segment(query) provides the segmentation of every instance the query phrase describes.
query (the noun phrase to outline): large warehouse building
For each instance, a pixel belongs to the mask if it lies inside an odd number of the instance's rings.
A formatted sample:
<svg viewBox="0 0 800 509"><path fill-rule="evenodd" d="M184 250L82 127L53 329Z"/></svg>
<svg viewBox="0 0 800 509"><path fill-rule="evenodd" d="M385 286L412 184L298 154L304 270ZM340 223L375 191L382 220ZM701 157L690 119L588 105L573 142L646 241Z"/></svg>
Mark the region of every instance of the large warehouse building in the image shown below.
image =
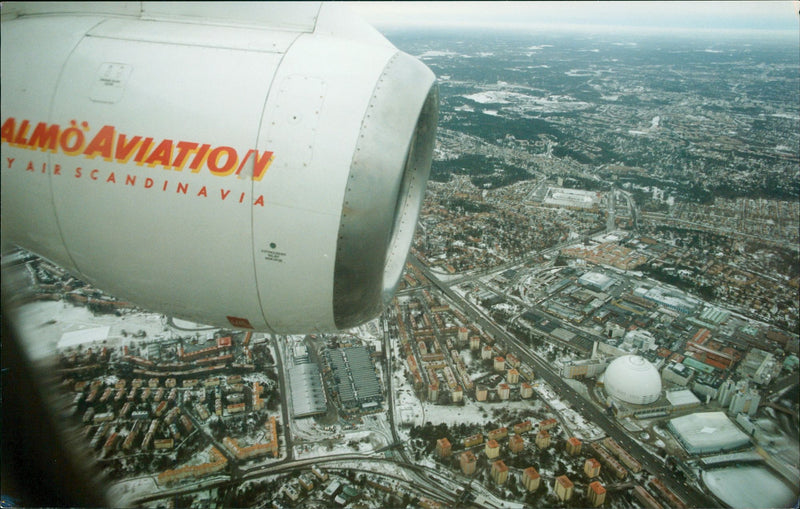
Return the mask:
<svg viewBox="0 0 800 509"><path fill-rule="evenodd" d="M305 363L292 366L288 371L289 376L290 392L292 401L293 417L298 418L305 417L325 413L327 408L325 392L322 386L321 376L317 364L313 363Z"/></svg>
<svg viewBox="0 0 800 509"><path fill-rule="evenodd" d="M325 355L332 372L333 379L340 403L344 409L367 411L378 409L383 399L381 386L368 351L363 347L347 347L327 351Z"/></svg>

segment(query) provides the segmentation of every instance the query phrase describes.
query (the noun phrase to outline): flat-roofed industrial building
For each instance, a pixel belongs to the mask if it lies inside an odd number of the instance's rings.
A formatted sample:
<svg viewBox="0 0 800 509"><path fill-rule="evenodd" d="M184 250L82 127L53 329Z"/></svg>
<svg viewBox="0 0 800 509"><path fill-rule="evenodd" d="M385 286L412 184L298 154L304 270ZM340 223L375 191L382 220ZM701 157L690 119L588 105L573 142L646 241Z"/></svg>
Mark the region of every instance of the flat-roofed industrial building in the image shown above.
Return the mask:
<svg viewBox="0 0 800 509"><path fill-rule="evenodd" d="M377 377L372 360L366 348L361 346L328 350L325 355L332 372L333 379L340 403L344 409L369 411L380 408L383 398L381 384Z"/></svg>
<svg viewBox="0 0 800 509"><path fill-rule="evenodd" d="M322 384L320 372L316 363L305 363L293 366L288 370L293 412L293 417L298 418L325 413L327 409L326 398Z"/></svg>

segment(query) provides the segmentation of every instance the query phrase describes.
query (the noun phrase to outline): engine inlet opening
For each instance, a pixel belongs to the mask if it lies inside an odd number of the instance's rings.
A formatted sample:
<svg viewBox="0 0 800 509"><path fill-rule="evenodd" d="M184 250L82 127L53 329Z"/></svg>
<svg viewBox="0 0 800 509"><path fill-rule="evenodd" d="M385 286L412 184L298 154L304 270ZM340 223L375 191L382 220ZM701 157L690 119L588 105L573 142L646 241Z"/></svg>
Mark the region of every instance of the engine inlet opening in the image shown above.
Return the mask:
<svg viewBox="0 0 800 509"><path fill-rule="evenodd" d="M389 245L384 268L383 300L387 303L391 298L402 274L409 249L412 242L430 171L438 116L438 86L434 83L429 91L420 113L409 145L395 207Z"/></svg>

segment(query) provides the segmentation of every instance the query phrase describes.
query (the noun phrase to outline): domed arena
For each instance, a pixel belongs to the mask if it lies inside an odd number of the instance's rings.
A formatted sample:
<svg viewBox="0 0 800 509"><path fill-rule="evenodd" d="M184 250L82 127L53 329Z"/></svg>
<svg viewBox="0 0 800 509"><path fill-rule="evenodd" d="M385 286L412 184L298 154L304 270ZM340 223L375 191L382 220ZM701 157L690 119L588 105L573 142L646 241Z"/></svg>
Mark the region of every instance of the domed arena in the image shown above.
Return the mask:
<svg viewBox="0 0 800 509"><path fill-rule="evenodd" d="M661 377L654 365L642 357L635 355L626 355L616 359L610 363L605 372L603 378L606 392L611 396L628 403L640 405L649 404L659 399L661 392Z"/></svg>

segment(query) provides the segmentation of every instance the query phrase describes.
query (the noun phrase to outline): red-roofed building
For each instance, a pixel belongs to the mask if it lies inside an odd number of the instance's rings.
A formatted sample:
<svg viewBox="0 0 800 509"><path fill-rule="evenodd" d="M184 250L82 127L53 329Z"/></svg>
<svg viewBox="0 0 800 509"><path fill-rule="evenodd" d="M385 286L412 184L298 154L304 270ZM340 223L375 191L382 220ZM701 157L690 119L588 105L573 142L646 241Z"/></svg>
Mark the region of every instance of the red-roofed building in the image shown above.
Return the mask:
<svg viewBox="0 0 800 509"><path fill-rule="evenodd" d="M581 452L582 442L576 437L570 437L566 443L566 447L567 453L573 456L577 455Z"/></svg>
<svg viewBox="0 0 800 509"><path fill-rule="evenodd" d="M513 453L518 453L524 449L525 443L523 438L519 435L514 435L509 438L508 449Z"/></svg>
<svg viewBox="0 0 800 509"><path fill-rule="evenodd" d="M570 500L573 494L574 489L574 485L565 474L556 478L554 482L554 490L559 499L563 501Z"/></svg>
<svg viewBox="0 0 800 509"><path fill-rule="evenodd" d="M528 420L518 423L513 426L513 430L515 434L521 434L530 431L532 428L532 424L530 420Z"/></svg>
<svg viewBox="0 0 800 509"><path fill-rule="evenodd" d="M598 476L601 468L600 462L594 458L588 458L585 462L584 467L584 471L587 477L591 479Z"/></svg>
<svg viewBox="0 0 800 509"><path fill-rule="evenodd" d="M475 472L477 460L474 454L470 451L466 451L461 454L459 458L460 464L462 471L465 475L469 475Z"/></svg>
<svg viewBox="0 0 800 509"><path fill-rule="evenodd" d="M502 460L498 460L492 464L491 475L492 479L498 484L503 484L507 481L508 475L508 468Z"/></svg>
<svg viewBox="0 0 800 509"><path fill-rule="evenodd" d="M489 431L488 434L488 439L493 440L499 440L508 437L508 431L507 427L502 427L497 429Z"/></svg>
<svg viewBox="0 0 800 509"><path fill-rule="evenodd" d="M587 489L587 498L593 507L597 507L603 504L606 495L606 491L600 482L596 481L590 483Z"/></svg>
<svg viewBox="0 0 800 509"><path fill-rule="evenodd" d="M523 471L522 478L523 484L528 492L533 492L539 487L540 481L540 476L534 467L529 467Z"/></svg>
<svg viewBox="0 0 800 509"><path fill-rule="evenodd" d="M540 421L539 426L540 430L549 430L556 426L558 422L555 418L552 418Z"/></svg>
<svg viewBox="0 0 800 509"><path fill-rule="evenodd" d="M499 443L495 440L489 440L485 446L485 452L488 458L491 459L495 458L499 456Z"/></svg>
<svg viewBox="0 0 800 509"><path fill-rule="evenodd" d="M446 437L440 439L437 441L436 450L437 455L441 458L449 457L451 453L451 444Z"/></svg>
<svg viewBox="0 0 800 509"><path fill-rule="evenodd" d="M508 384L504 383L500 383L498 386L497 391L498 396L500 400L508 400L510 396L510 387Z"/></svg>
<svg viewBox="0 0 800 509"><path fill-rule="evenodd" d="M547 448L550 444L551 440L549 432L545 430L540 430L536 438L535 442L537 446L541 449Z"/></svg>

